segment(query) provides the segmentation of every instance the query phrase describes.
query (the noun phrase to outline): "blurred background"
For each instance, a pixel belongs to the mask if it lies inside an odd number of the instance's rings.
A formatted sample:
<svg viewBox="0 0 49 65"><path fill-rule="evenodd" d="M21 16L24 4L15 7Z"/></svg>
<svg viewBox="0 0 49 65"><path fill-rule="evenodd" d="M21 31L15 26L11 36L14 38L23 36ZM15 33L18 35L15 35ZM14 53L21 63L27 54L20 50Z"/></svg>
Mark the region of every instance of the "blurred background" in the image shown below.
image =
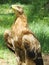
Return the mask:
<svg viewBox="0 0 49 65"><path fill-rule="evenodd" d="M10 29L11 26L15 20L16 17L14 13L10 7L13 3L14 4L21 5L23 8L26 15L28 19L28 23L29 27L32 31L32 33L33 31L40 42L41 44L43 54L44 53L49 53L49 0L0 0L0 58L4 58L5 60L5 56L7 60L8 58L9 60L10 56L12 60L11 61L12 62L13 61L14 61L13 64L14 65L15 61L15 56L11 54L13 54L6 46L6 43L5 43L3 35L5 30L8 29ZM9 55L12 55L12 57L11 56ZM9 62L10 61L6 60Z"/></svg>

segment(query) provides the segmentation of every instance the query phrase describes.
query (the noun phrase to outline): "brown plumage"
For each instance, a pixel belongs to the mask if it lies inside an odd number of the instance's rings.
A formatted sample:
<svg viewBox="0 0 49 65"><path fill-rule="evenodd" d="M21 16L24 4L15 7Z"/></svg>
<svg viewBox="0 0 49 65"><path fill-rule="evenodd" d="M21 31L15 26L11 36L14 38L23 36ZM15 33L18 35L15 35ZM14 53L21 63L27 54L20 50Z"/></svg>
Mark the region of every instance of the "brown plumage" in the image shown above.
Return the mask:
<svg viewBox="0 0 49 65"><path fill-rule="evenodd" d="M14 24L12 25L10 30L6 30L4 34L5 41L8 43L6 43L9 48L15 51L16 57L16 59L18 63L18 65L38 65L43 65L43 62L41 54L39 57L40 57L42 61L41 60L39 64L38 63L39 59L38 61L36 61L39 53L40 55L41 53L41 47L39 42L35 36L34 33L33 33L29 30L27 22L27 18L24 14L24 12L22 8L23 7L21 7L17 5L12 5L12 9L14 10L15 14L17 17L17 19L16 19Z"/></svg>

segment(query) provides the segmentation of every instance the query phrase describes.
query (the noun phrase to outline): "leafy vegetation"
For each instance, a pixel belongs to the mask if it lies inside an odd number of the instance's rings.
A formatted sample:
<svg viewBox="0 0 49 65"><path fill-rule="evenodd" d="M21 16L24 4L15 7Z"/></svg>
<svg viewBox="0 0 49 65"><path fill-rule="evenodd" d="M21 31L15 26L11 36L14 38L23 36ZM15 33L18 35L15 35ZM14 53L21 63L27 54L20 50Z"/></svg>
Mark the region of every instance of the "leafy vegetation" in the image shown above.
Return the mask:
<svg viewBox="0 0 49 65"><path fill-rule="evenodd" d="M46 0L44 1L44 0L42 0L41 1L39 0L36 2L36 0L33 0L33 3L32 0L30 0L26 2L26 0L24 1L24 0L19 1L19 5L21 5L24 8L24 11L27 16L28 20L29 27L32 30L32 32L34 32L37 38L37 37L41 44L42 50L43 52L45 52L45 53L49 53L49 8L47 4L47 2L48 0ZM13 13L12 9L10 9L11 4L0 4L0 58L6 59L8 63L9 62L9 65L15 65L15 61L16 61L15 58L14 54L6 47L6 44L4 40L4 37L3 37L4 32L6 29L10 29L11 26L15 20L15 15ZM9 61L12 59L12 61L11 62L13 62L11 63ZM20 2L24 4L20 4ZM8 1L11 1L11 0L8 0ZM4 3L3 1L2 3ZM29 3L29 2L31 2ZM16 1L16 0L15 1ZM18 1L18 0L17 0ZM1 1L0 2L1 2ZM17 3L18 4L18 3ZM27 3L28 3L28 4ZM30 4L31 3L31 4ZM46 4L45 3L46 3ZM26 5L27 4L27 5ZM10 59L10 60L9 59ZM13 64L12 63L13 63Z"/></svg>

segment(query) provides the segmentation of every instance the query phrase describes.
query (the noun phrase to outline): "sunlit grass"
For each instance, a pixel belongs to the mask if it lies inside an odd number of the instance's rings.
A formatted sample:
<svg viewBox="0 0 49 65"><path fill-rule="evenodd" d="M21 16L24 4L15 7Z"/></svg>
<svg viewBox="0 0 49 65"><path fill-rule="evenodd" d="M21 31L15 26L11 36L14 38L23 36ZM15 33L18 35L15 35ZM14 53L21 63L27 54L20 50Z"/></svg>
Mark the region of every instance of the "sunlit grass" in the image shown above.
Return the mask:
<svg viewBox="0 0 49 65"><path fill-rule="evenodd" d="M6 29L10 29L10 27L12 24L15 18L15 17L12 12L11 12L9 7L11 6L7 4L6 5L4 4L5 5L0 5L0 59L2 59L6 61L8 65L16 65L16 58L13 52L11 51L7 48L6 43L4 40L4 32Z"/></svg>
<svg viewBox="0 0 49 65"><path fill-rule="evenodd" d="M40 19L38 22L38 19L36 23L34 20L31 24L30 22L29 25L30 29L34 32L39 41L40 41L43 53L44 52L48 52L49 54L49 28L48 23L46 25L45 21L44 23L42 19L42 22ZM39 21L40 21L40 22L39 23Z"/></svg>
<svg viewBox="0 0 49 65"><path fill-rule="evenodd" d="M9 64L10 65L16 65L16 61L14 53L9 50L6 46L6 43L5 43L3 35L4 35L4 31L7 29L10 29L11 25L12 25L15 19L15 15L14 15L12 10L10 9L10 5L8 4L2 4L4 5L0 5L0 58L5 59ZM40 42L42 47L42 51L47 53L48 52L49 54L49 17L43 17L41 20L38 16L37 14L37 16L35 15L34 14L35 17L34 18L32 14L31 13L30 6L32 9L32 6L30 5L22 5L24 8L25 14L27 15L28 19L29 28L33 31ZM20 4L19 3L19 5L20 5Z"/></svg>

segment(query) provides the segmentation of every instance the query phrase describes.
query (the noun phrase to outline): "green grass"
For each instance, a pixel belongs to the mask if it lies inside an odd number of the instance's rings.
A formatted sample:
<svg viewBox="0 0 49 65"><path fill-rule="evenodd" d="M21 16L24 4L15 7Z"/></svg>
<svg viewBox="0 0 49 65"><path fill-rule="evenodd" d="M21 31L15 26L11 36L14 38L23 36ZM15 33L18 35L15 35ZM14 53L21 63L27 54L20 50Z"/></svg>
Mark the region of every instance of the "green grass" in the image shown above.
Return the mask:
<svg viewBox="0 0 49 65"><path fill-rule="evenodd" d="M5 5L0 5L0 59L6 60L7 64L10 65L16 65L16 58L13 52L12 52L8 49L4 40L4 32L6 29L10 29L10 25L11 26L13 21L14 21L15 16L11 13L9 12L11 12L9 7L11 6L7 4L6 5L4 4Z"/></svg>
<svg viewBox="0 0 49 65"><path fill-rule="evenodd" d="M49 25L43 20L38 20L36 21L38 22L34 21L31 23L29 23L30 27L30 29L34 32L41 44L42 50L43 52L48 53L49 53Z"/></svg>
<svg viewBox="0 0 49 65"><path fill-rule="evenodd" d="M48 16L46 17L40 18L39 15L40 17L39 12L37 16L37 14L32 15L34 14L30 14L33 12L29 9L31 8L32 10L32 5L22 5L24 8L25 14L27 15L28 19L29 28L34 32L40 42L42 47L42 51L46 53L49 53L49 17ZM10 8L10 5L8 4L2 4L4 5L0 5L0 58L5 59L9 64L10 65L16 65L16 61L14 53L9 50L6 46L3 35L4 35L4 31L7 29L11 29L10 28L15 19L15 16ZM42 16L41 15L41 17L42 17Z"/></svg>

